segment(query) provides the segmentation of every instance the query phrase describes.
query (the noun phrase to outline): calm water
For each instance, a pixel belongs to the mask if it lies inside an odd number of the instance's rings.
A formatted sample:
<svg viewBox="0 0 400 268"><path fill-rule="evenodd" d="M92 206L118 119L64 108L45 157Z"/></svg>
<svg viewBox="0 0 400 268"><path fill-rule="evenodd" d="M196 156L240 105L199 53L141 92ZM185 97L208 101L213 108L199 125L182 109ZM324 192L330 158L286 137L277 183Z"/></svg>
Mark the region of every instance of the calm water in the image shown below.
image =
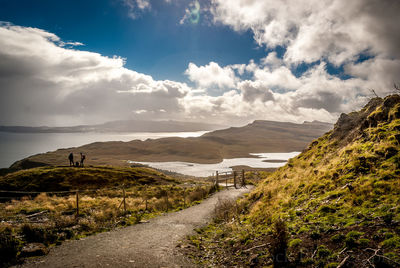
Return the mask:
<svg viewBox="0 0 400 268"><path fill-rule="evenodd" d="M0 132L0 168L8 167L16 161L34 154L57 150L57 149L75 147L99 141L128 141L137 139L142 140L166 137L198 137L209 131L197 131L199 132L149 133L104 133L14 133Z"/></svg>
<svg viewBox="0 0 400 268"><path fill-rule="evenodd" d="M231 166L246 165L255 168L276 168L285 165L287 160L300 154L300 152L292 152L290 153L269 153L251 154L258 157L256 158L241 158L225 159L221 162L216 164L201 164L185 162L145 162L129 161L132 163L138 163L142 164L147 165L154 168L176 172L187 175L194 176L202 177L209 176L215 173L216 171L221 172L225 172L232 171ZM268 161L281 160L285 162L263 162L267 160Z"/></svg>

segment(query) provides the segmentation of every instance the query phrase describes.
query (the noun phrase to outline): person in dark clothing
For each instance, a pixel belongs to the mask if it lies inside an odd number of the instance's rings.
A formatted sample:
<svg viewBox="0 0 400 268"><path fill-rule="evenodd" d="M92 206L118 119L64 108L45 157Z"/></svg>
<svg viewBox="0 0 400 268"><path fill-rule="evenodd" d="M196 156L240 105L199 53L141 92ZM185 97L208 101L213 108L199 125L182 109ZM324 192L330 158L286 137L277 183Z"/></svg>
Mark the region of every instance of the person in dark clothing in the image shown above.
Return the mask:
<svg viewBox="0 0 400 268"><path fill-rule="evenodd" d="M82 168L84 165L84 161L86 157L84 154L80 153L81 157L80 167L81 166Z"/></svg>
<svg viewBox="0 0 400 268"><path fill-rule="evenodd" d="M70 164L70 166L74 166L73 153L71 152L68 157Z"/></svg>

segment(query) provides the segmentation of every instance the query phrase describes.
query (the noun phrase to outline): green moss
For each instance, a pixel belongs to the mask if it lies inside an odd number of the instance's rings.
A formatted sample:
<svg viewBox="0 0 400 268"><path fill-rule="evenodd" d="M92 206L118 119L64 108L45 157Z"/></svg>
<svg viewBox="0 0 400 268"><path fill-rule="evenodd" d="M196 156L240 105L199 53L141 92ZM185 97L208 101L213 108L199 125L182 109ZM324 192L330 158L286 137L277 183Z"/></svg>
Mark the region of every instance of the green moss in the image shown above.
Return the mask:
<svg viewBox="0 0 400 268"><path fill-rule="evenodd" d="M325 246L323 245L319 245L321 246L318 246L317 252L316 254L318 258L326 258L330 256L331 255L331 251Z"/></svg>
<svg viewBox="0 0 400 268"><path fill-rule="evenodd" d="M364 238L360 238L358 242L359 242L359 246L362 248L364 248L368 247L370 243L371 243L369 239Z"/></svg>
<svg viewBox="0 0 400 268"><path fill-rule="evenodd" d="M336 209L333 207L329 205L324 205L320 207L319 210L320 212L325 213L332 213L336 212Z"/></svg>
<svg viewBox="0 0 400 268"><path fill-rule="evenodd" d="M296 248L300 246L302 242L302 240L297 238L298 239L294 239L289 242L289 248Z"/></svg>
<svg viewBox="0 0 400 268"><path fill-rule="evenodd" d="M331 241L337 243L343 241L345 237L344 235L340 233L340 234L333 235L331 238Z"/></svg>
<svg viewBox="0 0 400 268"><path fill-rule="evenodd" d="M400 237L398 236L394 236L390 238L385 240L382 242L382 246L385 248L394 249L400 248Z"/></svg>
<svg viewBox="0 0 400 268"><path fill-rule="evenodd" d="M345 243L346 247L351 248L357 247L359 245L359 241L357 240L365 233L356 231L351 231L346 234Z"/></svg>

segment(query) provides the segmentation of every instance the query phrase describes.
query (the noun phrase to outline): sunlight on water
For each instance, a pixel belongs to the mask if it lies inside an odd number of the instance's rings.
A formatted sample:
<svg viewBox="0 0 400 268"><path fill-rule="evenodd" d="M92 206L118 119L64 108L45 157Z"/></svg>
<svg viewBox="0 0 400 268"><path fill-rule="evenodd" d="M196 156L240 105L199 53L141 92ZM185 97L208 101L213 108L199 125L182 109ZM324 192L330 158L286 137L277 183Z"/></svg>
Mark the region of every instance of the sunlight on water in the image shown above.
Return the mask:
<svg viewBox="0 0 400 268"><path fill-rule="evenodd" d="M232 166L246 165L255 168L277 168L285 165L287 160L300 154L300 152L292 152L288 153L266 153L250 154L259 157L255 158L241 158L225 159L221 162L216 164L201 164L185 162L147 162L127 161L130 163L137 163L150 166L151 167L159 169L166 170L183 174L193 176L203 177L211 175L217 171L220 172L225 172L232 171ZM275 160L281 160L284 162L273 162ZM266 160L271 162L265 162Z"/></svg>

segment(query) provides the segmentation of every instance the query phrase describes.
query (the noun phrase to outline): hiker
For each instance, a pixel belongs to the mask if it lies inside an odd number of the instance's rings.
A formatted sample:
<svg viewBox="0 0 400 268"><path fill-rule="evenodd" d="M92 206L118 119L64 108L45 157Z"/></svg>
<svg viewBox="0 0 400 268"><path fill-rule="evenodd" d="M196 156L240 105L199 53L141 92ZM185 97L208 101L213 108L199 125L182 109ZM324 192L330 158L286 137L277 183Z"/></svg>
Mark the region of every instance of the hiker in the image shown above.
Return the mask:
<svg viewBox="0 0 400 268"><path fill-rule="evenodd" d="M73 153L71 152L68 157L70 164L70 166L74 166Z"/></svg>
<svg viewBox="0 0 400 268"><path fill-rule="evenodd" d="M81 159L80 166L83 167L84 167L84 161L86 157L84 154L80 153L81 157Z"/></svg>

